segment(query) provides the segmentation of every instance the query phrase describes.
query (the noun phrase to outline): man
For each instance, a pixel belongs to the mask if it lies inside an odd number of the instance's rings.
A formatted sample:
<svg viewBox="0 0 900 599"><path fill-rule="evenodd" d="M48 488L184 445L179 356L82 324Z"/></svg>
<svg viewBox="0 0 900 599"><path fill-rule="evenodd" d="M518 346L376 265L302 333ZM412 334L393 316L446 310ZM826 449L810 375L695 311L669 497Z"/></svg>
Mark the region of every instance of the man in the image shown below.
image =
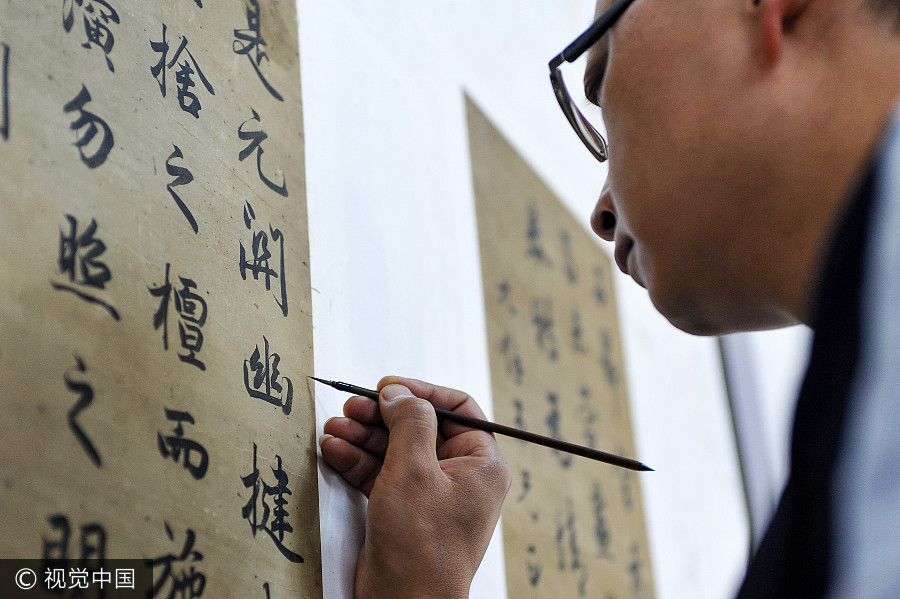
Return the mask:
<svg viewBox="0 0 900 599"><path fill-rule="evenodd" d="M900 445L894 440L900 425L900 407L893 396L900 387L900 318L896 314L900 291L900 130L893 110L900 97L900 0L599 0L598 39L591 38L585 85L589 99L601 105L609 141L610 173L590 222L597 235L615 244L616 264L647 290L655 306L674 325L690 333L708 335L805 323L816 330L811 361L797 409L790 478L776 516L749 569L740 597L900 597ZM464 393L391 376L380 381L381 404L354 397L345 404L346 417L328 421L321 444L324 459L369 497L366 541L357 564L356 597L465 597L498 516L511 477L491 435L447 422L438 427L430 404L481 417L477 404ZM579 125L580 114L566 113L597 158L605 159L605 143Z"/></svg>

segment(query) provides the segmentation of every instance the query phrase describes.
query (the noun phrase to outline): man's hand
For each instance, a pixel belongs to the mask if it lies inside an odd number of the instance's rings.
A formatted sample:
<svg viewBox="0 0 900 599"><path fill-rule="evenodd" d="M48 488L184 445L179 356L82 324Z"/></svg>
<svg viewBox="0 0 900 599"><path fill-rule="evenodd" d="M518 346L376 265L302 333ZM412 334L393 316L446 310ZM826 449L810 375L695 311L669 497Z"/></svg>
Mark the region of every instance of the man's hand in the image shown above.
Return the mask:
<svg viewBox="0 0 900 599"><path fill-rule="evenodd" d="M415 599L424 598L465 599L499 517L502 503L511 483L511 474L492 434L449 422L438 423L432 405L482 419L484 415L474 400L465 393L412 379L388 376L379 382L380 402L361 397L352 397L344 405L345 418L331 418L325 425L321 447L323 458L351 484L369 498L365 544L358 558L355 588L355 599Z"/></svg>

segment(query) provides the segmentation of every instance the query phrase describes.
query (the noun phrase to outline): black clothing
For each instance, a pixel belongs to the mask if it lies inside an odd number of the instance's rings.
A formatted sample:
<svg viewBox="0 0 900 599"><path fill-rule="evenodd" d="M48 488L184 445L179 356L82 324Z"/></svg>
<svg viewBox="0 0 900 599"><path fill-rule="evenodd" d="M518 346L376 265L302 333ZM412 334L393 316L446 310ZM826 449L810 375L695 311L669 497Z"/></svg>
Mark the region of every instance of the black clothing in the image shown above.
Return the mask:
<svg viewBox="0 0 900 599"><path fill-rule="evenodd" d="M778 507L756 554L750 564L737 599L789 599L822 598L827 593L832 572L834 519L835 513L833 480L848 410L848 399L858 360L860 343L862 274L870 210L874 189L875 169L871 168L849 204L834 237L822 272L814 310L813 324L814 334L810 360L795 411L789 477Z"/></svg>

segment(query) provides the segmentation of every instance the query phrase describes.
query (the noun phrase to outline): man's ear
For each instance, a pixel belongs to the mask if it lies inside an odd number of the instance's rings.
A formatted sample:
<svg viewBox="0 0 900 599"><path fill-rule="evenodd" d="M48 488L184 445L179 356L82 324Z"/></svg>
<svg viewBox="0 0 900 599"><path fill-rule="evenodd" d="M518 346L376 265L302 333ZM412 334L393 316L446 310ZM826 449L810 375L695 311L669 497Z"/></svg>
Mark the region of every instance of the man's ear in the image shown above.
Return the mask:
<svg viewBox="0 0 900 599"><path fill-rule="evenodd" d="M813 0L748 0L752 5L752 10L756 15L757 32L763 59L766 64L773 65L777 63L781 57L785 35L790 29L797 18Z"/></svg>

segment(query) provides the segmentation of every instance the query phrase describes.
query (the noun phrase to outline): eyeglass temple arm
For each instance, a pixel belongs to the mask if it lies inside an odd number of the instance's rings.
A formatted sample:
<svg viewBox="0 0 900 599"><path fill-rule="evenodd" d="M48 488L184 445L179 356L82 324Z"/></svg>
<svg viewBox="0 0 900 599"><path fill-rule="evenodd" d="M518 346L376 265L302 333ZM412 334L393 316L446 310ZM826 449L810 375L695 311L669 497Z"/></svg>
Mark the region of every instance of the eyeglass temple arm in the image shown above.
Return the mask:
<svg viewBox="0 0 900 599"><path fill-rule="evenodd" d="M620 18L623 13L634 0L618 0L613 6L580 35L558 55L551 60L549 64L551 70L555 70L564 62L574 62L592 46L606 30L610 28L612 23Z"/></svg>

